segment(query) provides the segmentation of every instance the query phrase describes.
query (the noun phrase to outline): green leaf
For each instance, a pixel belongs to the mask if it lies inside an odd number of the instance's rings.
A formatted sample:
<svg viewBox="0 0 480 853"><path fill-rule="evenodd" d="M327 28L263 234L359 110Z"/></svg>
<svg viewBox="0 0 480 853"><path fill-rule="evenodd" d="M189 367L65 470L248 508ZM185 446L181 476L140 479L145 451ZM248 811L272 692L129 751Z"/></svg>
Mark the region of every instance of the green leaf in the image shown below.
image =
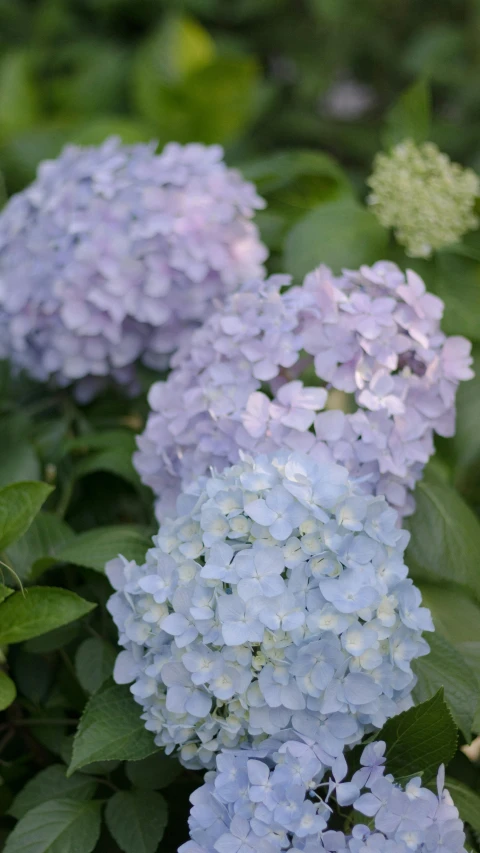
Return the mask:
<svg viewBox="0 0 480 853"><path fill-rule="evenodd" d="M151 546L151 539L142 527L124 525L100 527L79 535L56 551L55 555L57 559L63 562L68 562L103 572L106 562L120 554L128 560L134 560L143 564L146 552Z"/></svg>
<svg viewBox="0 0 480 853"><path fill-rule="evenodd" d="M159 751L141 761L127 762L125 766L126 774L128 778L137 788L154 790L168 787L182 772L183 769L176 758L172 756L167 756L163 750Z"/></svg>
<svg viewBox="0 0 480 853"><path fill-rule="evenodd" d="M4 54L0 63L0 136L7 136L15 132L28 129L38 121L38 95L35 88L32 72L30 55L26 51L18 50Z"/></svg>
<svg viewBox="0 0 480 853"><path fill-rule="evenodd" d="M480 331L477 319L480 314L480 262L457 255L450 251L445 250L435 254L435 274L431 283L431 289L445 302L445 309L442 321L442 329L446 334L463 335L474 341L480 341Z"/></svg>
<svg viewBox="0 0 480 853"><path fill-rule="evenodd" d="M35 480L40 479L40 462L30 436L31 424L28 418L22 413L17 411L9 415L2 415L0 422L0 487L7 485L14 482Z"/></svg>
<svg viewBox="0 0 480 853"><path fill-rule="evenodd" d="M76 653L75 660L75 668L78 679L83 689L88 693L95 693L101 686L112 674L117 652L113 646L100 638L88 638L79 647Z"/></svg>
<svg viewBox="0 0 480 853"><path fill-rule="evenodd" d="M7 558L18 576L24 581L39 577L41 573L55 563L54 550L71 540L75 534L66 522L53 513L44 511L38 514L25 534L10 546L6 551Z"/></svg>
<svg viewBox="0 0 480 853"><path fill-rule="evenodd" d="M242 134L257 115L262 90L261 85L261 70L258 62L254 56L220 56L211 64L204 67L188 78L188 109L190 118L186 141L198 139L207 144L228 144ZM167 125L162 121L166 134Z"/></svg>
<svg viewBox="0 0 480 853"><path fill-rule="evenodd" d="M416 511L407 522L411 533L411 540L406 553L406 562L414 579L439 583L444 582L454 582L468 587L480 601L480 574L478 570L478 556L480 552L480 523L468 506L454 489L439 480L434 480L431 476L419 482L415 491Z"/></svg>
<svg viewBox="0 0 480 853"><path fill-rule="evenodd" d="M290 231L285 241L284 264L286 272L292 274L297 281L301 280L306 274L320 264L325 263L337 273L343 268L356 268L363 264L370 264L383 255L386 250L388 234L378 223L373 214L351 199L342 198L324 204L314 209L296 223Z"/></svg>
<svg viewBox="0 0 480 853"><path fill-rule="evenodd" d="M12 484L0 489L0 551L2 551L26 532L45 500L52 491L52 487L40 482L22 482Z"/></svg>
<svg viewBox="0 0 480 853"><path fill-rule="evenodd" d="M167 823L167 805L162 795L152 791L120 791L108 800L105 813L105 817L108 829L120 848L125 853L155 853L159 843L163 836L165 827Z"/></svg>
<svg viewBox="0 0 480 853"><path fill-rule="evenodd" d="M78 636L81 626L78 622L73 622L53 630L33 639L26 641L24 649L30 653L37 655L44 655L68 645Z"/></svg>
<svg viewBox="0 0 480 853"><path fill-rule="evenodd" d="M419 703L423 702L433 697L439 689L443 687L446 701L451 711L454 720L468 742L470 742L475 714L480 697L480 688L474 672L462 658L456 648L440 635L436 633L427 636L430 647L430 653L414 662L412 667L418 678L418 682L413 692L414 700Z"/></svg>
<svg viewBox="0 0 480 853"><path fill-rule="evenodd" d="M15 699L17 694L16 687L11 678L4 672L0 670L0 711L2 711L9 707Z"/></svg>
<svg viewBox="0 0 480 853"><path fill-rule="evenodd" d="M20 820L8 838L3 853L65 853L92 853L100 834L101 817L100 812L101 802L87 802L66 798L64 799L53 799L43 803L30 811Z"/></svg>
<svg viewBox="0 0 480 853"><path fill-rule="evenodd" d="M121 760L137 760L145 758L156 751L152 733L147 732L141 719L139 706L135 702L127 687L108 684L90 698L82 717L74 740L72 760L68 771L70 775L76 770L92 762L116 759Z"/></svg>
<svg viewBox="0 0 480 853"><path fill-rule="evenodd" d="M2 583L0 583L0 603L4 601L7 598L14 593L15 590L10 588Z"/></svg>
<svg viewBox="0 0 480 853"><path fill-rule="evenodd" d="M434 775L441 763L448 764L455 752L457 743L457 730L449 710L443 698L443 690L439 690L433 698L398 715L387 721L375 739L387 742L386 761L387 772L392 773L397 781L423 773L424 782Z"/></svg>
<svg viewBox="0 0 480 853"><path fill-rule="evenodd" d="M424 80L419 80L405 91L387 115L385 132L383 138L384 143L388 148L407 139L411 139L418 144L424 142L429 138L431 118L431 96L429 84Z"/></svg>
<svg viewBox="0 0 480 853"><path fill-rule="evenodd" d="M455 461L455 486L468 496L473 493L474 498L479 492L480 440L480 431L478 427L480 420L480 352L476 350L473 367L475 375L470 381L461 383L458 389L456 399L457 412L456 425L456 431L453 442Z"/></svg>
<svg viewBox="0 0 480 853"><path fill-rule="evenodd" d="M335 160L323 152L304 150L275 153L249 163L241 168L244 177L254 182L259 192L267 201L267 209L256 214L256 221L269 247L281 250L284 237L289 227L302 216L315 207L340 195L351 195L352 190L347 177Z"/></svg>
<svg viewBox="0 0 480 853"><path fill-rule="evenodd" d="M69 41L67 45L58 45L54 55L59 66L47 81L49 95L56 112L76 120L81 115L101 115L106 112L121 109L129 71L128 56L125 50L109 40L97 41L93 39ZM98 86L98 80L102 80L102 85Z"/></svg>
<svg viewBox="0 0 480 853"><path fill-rule="evenodd" d="M266 90L262 83L260 67L255 58L234 53L227 55L217 55L211 38L201 26L189 18L176 16L167 19L139 50L134 63L132 78L132 97L137 110L154 128L161 145L172 139L182 142L195 141L223 143L235 138L255 116L260 105L260 98Z"/></svg>
<svg viewBox="0 0 480 853"><path fill-rule="evenodd" d="M80 774L67 778L66 773L67 768L63 765L57 764L47 768L30 779L14 800L7 813L20 820L25 814L43 803L53 799L69 798L81 801L88 801L93 797L97 784L96 780Z"/></svg>
<svg viewBox="0 0 480 853"><path fill-rule="evenodd" d="M54 666L52 661L44 657L39 658L27 652L22 646L13 657L12 664L13 677L14 677L18 692L37 707L44 704L46 700L51 687L54 676Z"/></svg>
<svg viewBox="0 0 480 853"><path fill-rule="evenodd" d="M74 469L74 477L79 478L98 471L104 471L115 474L129 482L136 488L141 488L141 482L138 474L133 466L132 456L136 448L135 436L132 431L118 429L120 430L109 430L102 433L91 433L76 439L68 444L69 449L86 454L84 458L75 462Z"/></svg>
<svg viewBox="0 0 480 853"><path fill-rule="evenodd" d="M32 587L23 592L16 592L0 605L0 645L20 642L45 633L84 616L97 606L85 600L71 591L52 587Z"/></svg>
<svg viewBox="0 0 480 853"><path fill-rule="evenodd" d="M170 15L165 18L159 27L138 50L134 73L137 87L135 91L138 109L148 115L149 100L142 88L145 80L150 77L151 85L183 82L187 76L212 62L216 55L215 45L207 30L192 18L184 15Z"/></svg>
<svg viewBox="0 0 480 853"><path fill-rule="evenodd" d="M442 635L451 644L459 648L464 644L470 642L480 642L480 607L462 587L451 584L447 586L440 586L433 584L420 584L423 602L431 611L436 631ZM430 633L426 638L429 643L432 635Z"/></svg>
<svg viewBox="0 0 480 853"><path fill-rule="evenodd" d="M480 833L480 796L465 785L457 780L447 776L446 781L446 788L450 793L463 821L469 824L473 830Z"/></svg>

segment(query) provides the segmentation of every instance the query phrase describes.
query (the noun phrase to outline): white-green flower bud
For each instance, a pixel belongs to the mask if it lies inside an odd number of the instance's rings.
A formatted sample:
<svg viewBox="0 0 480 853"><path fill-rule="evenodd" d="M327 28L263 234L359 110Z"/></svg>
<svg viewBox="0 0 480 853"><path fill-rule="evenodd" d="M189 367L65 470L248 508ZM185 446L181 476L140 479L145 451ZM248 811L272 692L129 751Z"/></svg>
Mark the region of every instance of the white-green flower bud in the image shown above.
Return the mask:
<svg viewBox="0 0 480 853"><path fill-rule="evenodd" d="M394 229L396 239L405 247L407 254L413 257L429 257L432 251L459 241L465 232L477 227L478 219L474 212L475 197L480 194L480 179L474 171L454 163L431 141L418 146L410 139L392 148L388 154L380 153L375 157L373 173L367 181L372 191L368 201L381 224L386 227Z"/></svg>

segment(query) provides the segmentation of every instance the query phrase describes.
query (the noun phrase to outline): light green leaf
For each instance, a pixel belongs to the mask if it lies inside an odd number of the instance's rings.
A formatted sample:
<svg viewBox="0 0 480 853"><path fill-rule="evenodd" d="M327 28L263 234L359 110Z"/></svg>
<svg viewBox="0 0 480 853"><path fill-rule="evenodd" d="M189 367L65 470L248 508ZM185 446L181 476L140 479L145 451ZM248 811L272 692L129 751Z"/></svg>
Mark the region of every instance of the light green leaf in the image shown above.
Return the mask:
<svg viewBox="0 0 480 853"><path fill-rule="evenodd" d="M431 117L431 96L429 84L424 80L419 80L405 91L387 115L384 137L384 143L388 148L407 139L411 139L418 144L424 142L429 138Z"/></svg>
<svg viewBox="0 0 480 853"><path fill-rule="evenodd" d="M155 853L159 843L163 836L165 827L167 823L167 805L162 795L151 791L120 791L108 800L105 813L105 818L109 831L120 848L125 853Z"/></svg>
<svg viewBox="0 0 480 853"><path fill-rule="evenodd" d="M17 694L16 687L11 678L4 672L0 670L0 711L2 711L9 707L15 699Z"/></svg>
<svg viewBox="0 0 480 853"><path fill-rule="evenodd" d="M188 114L190 118L186 141L198 139L207 144L228 144L244 132L257 115L262 96L268 92L262 87L261 69L257 60L254 56L233 55L220 57L188 78ZM167 132L167 125L163 122L164 132ZM185 112L183 120L188 116Z"/></svg>
<svg viewBox="0 0 480 853"><path fill-rule="evenodd" d="M0 551L2 551L26 532L45 500L52 491L52 487L40 482L21 482L12 484L0 489Z"/></svg>
<svg viewBox="0 0 480 853"><path fill-rule="evenodd" d="M132 97L138 112L151 123L161 144L174 139L180 142L194 141L223 143L236 137L256 114L260 105L259 99L266 90L263 86L260 68L255 58L234 53L230 55L217 55L211 38L201 26L186 17L169 18L139 50L134 65L132 80Z"/></svg>
<svg viewBox="0 0 480 853"><path fill-rule="evenodd" d="M143 101L143 83L149 75L153 87L157 83L170 84L184 81L187 76L212 62L216 55L215 45L207 30L195 20L185 15L169 15L162 22L156 31L152 33L138 51L134 72L136 86L137 106L148 115L148 101Z"/></svg>
<svg viewBox="0 0 480 853"><path fill-rule="evenodd" d="M413 578L420 581L456 583L467 586L480 601L480 574L478 570L478 556L480 552L480 523L472 511L455 490L439 480L434 480L431 476L419 482L415 491L416 511L407 522L411 533L411 540L406 553L406 562L410 569Z"/></svg>
<svg viewBox="0 0 480 853"><path fill-rule="evenodd" d="M84 616L97 606L85 600L71 591L52 587L32 587L23 592L16 592L0 605L0 645L20 642L45 633Z"/></svg>
<svg viewBox="0 0 480 853"><path fill-rule="evenodd" d="M452 797L455 804L459 811L460 817L463 821L469 824L474 831L480 832L480 795L467 786L455 779L447 776L445 785Z"/></svg>
<svg viewBox="0 0 480 853"><path fill-rule="evenodd" d="M151 539L142 527L124 525L122 526L110 526L100 527L79 535L55 552L56 559L63 562L69 562L103 572L106 562L120 554L128 560L134 560L143 564L146 552L151 546Z"/></svg>
<svg viewBox="0 0 480 853"><path fill-rule="evenodd" d="M466 741L470 743L475 713L480 697L480 688L475 674L462 658L457 649L438 633L428 635L427 639L430 646L430 653L414 662L412 667L418 678L418 682L413 692L414 699L418 703L423 702L433 697L439 689L443 687L446 701L457 725L464 735Z"/></svg>
<svg viewBox="0 0 480 853"><path fill-rule="evenodd" d="M373 214L351 199L342 198L318 206L295 224L287 236L285 244L284 261L285 271L291 274L298 281L321 263L326 263L336 274L343 268L356 268L363 264L372 263L385 253L388 239L387 232L378 223Z"/></svg>
<svg viewBox="0 0 480 853"><path fill-rule="evenodd" d="M30 779L14 800L7 813L20 820L25 814L43 803L53 799L59 799L68 798L81 801L87 801L93 797L97 784L96 780L80 774L67 778L66 773L67 768L63 765L57 764L47 768Z"/></svg>
<svg viewBox="0 0 480 853"><path fill-rule="evenodd" d="M2 583L0 583L0 603L2 602L11 595L16 591L7 586ZM0 574L3 570L3 567L0 566Z"/></svg>
<svg viewBox="0 0 480 853"><path fill-rule="evenodd" d="M101 818L100 812L101 802L87 802L66 798L64 799L53 799L43 803L30 811L20 820L8 838L3 853L65 853L92 853L100 834Z"/></svg>
<svg viewBox="0 0 480 853"><path fill-rule="evenodd" d="M71 540L75 534L66 522L53 513L43 511L38 514L25 534L5 550L8 560L21 580L26 581L40 576L40 574L56 562L53 556L54 550Z"/></svg>
<svg viewBox="0 0 480 853"><path fill-rule="evenodd" d="M153 735L146 730L140 716L140 708L135 702L127 687L108 684L90 698L82 717L74 740L72 760L68 771L70 775L76 770L92 762L108 760L141 760L156 751Z"/></svg>
<svg viewBox="0 0 480 853"><path fill-rule="evenodd" d="M439 690L433 698L398 715L387 721L379 733L377 739L386 742L386 762L387 772L392 773L397 782L409 777L422 774L425 781L435 774L442 763L447 764L455 753L457 742L457 729L443 697L443 690Z"/></svg>
<svg viewBox="0 0 480 853"><path fill-rule="evenodd" d="M176 758L172 756L167 756L162 749L152 755L140 761L127 762L125 768L128 779L138 788L155 790L168 787L182 772L183 769Z"/></svg>
<svg viewBox="0 0 480 853"><path fill-rule="evenodd" d="M29 128L38 121L39 112L38 107L38 97L33 79L31 58L27 52L22 50L17 50L4 54L0 63L0 136L6 136L18 131L24 130Z"/></svg>
<svg viewBox="0 0 480 853"><path fill-rule="evenodd" d="M79 647L76 653L75 660L75 668L78 680L83 688L87 693L95 693L101 686L112 674L117 652L113 646L100 638L88 638Z"/></svg>

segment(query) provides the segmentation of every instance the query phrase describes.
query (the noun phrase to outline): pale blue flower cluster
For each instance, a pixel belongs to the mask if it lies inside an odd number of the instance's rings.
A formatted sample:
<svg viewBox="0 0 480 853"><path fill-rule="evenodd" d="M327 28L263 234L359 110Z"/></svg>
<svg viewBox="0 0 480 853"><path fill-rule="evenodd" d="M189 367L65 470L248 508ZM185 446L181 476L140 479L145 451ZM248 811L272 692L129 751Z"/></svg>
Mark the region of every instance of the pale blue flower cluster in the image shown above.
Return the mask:
<svg viewBox="0 0 480 853"><path fill-rule="evenodd" d="M313 853L465 853L465 835L458 811L444 785L444 767L440 768L437 779L437 794L421 786L421 778L413 778L403 787L395 783L393 776L385 774L384 761L385 742L370 743L362 752L360 769L346 782L347 766L343 755L333 759L322 747L306 738L292 738L286 733L282 740L266 742L264 750L227 751L218 756L216 770L206 774L205 784L193 793L190 821L191 840L181 846L178 853ZM345 807L351 807L369 819L369 824L351 823L348 833L328 828L335 801L346 816Z"/></svg>
<svg viewBox="0 0 480 853"><path fill-rule="evenodd" d="M158 744L171 751L178 746L185 765L212 767L217 751L292 729L312 739L333 758L411 703L410 693L416 681L410 663L429 649L420 632L434 630L429 611L421 606L421 595L408 577L402 556L410 534L397 526L397 514L382 497L361 494L344 467L284 449L270 455L246 456L236 465L197 484L179 498L177 518L165 520L142 567L118 557L107 565L107 573L116 591L107 605L119 630L119 642L125 649L116 660L115 677L118 682L134 682L130 690L144 709L143 718Z"/></svg>
<svg viewBox="0 0 480 853"><path fill-rule="evenodd" d="M264 206L251 183L246 183L237 171L226 168L220 146L168 144L160 155L155 154L156 144L125 146L113 137L98 147L67 146L57 160L41 163L35 183L9 201L0 216L0 354L42 382L50 378L60 387L76 381L79 395L90 396L105 377L130 386L135 375L133 366L139 358L153 368L166 367L170 355L212 311L212 303L234 291L245 279L263 275L262 265L267 253L251 220L255 210Z"/></svg>
<svg viewBox="0 0 480 853"><path fill-rule="evenodd" d="M426 291L423 281L411 270L404 275L394 263L381 262L336 277L324 266L308 275L302 286L282 291L291 281L285 275L248 283L226 301L173 359L174 369L166 381L154 384L148 397L152 410L133 461L143 480L158 494L157 513L160 521L173 510L177 495L197 477L206 474L212 464L220 470L238 460L240 449L256 454L284 447L305 452L320 461L337 461L363 482L364 492L383 495L402 515L413 511L412 491L434 449L433 434L453 435L456 391L459 382L472 377L469 341L461 337L446 337L440 330L443 301ZM331 388L353 395L357 409L352 415L329 408L328 392Z"/></svg>

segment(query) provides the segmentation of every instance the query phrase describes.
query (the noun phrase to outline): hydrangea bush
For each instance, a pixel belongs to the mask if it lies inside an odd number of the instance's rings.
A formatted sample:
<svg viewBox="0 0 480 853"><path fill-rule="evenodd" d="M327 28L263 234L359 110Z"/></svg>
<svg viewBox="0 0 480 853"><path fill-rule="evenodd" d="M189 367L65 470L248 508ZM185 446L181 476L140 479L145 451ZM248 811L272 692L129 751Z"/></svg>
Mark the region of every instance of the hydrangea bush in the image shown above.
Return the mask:
<svg viewBox="0 0 480 853"><path fill-rule="evenodd" d="M304 454L278 450L276 454L249 457L179 497L177 518L165 520L143 566L119 558L110 562L106 572L117 591L108 604L125 648L116 662L115 677L121 683L135 681L130 690L144 709L145 724L168 751L180 746L183 762L189 766L212 766L215 752L291 728L310 737L333 756L408 705L415 681L410 662L429 651L420 632L434 630L429 612L420 606L421 596L408 577L402 555L409 535L396 526L397 514L382 498L362 494L343 466L318 462Z"/></svg>
<svg viewBox="0 0 480 853"><path fill-rule="evenodd" d="M372 135L397 146L376 159L366 206L357 198L358 175L368 173L374 144L343 123L355 109L329 109L339 119L333 137L324 116L336 97L361 93L360 62L323 81L327 97L285 61L275 8L275 37L259 64L241 53L250 14L270 33L262 2L209 3L209 10L176 10L152 10L161 27L129 63L125 23L115 31L106 64L78 18L81 48L59 64L61 77L14 37L0 64L0 164L36 159L67 138L72 117L57 127L54 102L75 91L75 116L98 75L98 100L119 95L104 122L93 108L89 129L74 125L76 140L97 141L119 127L125 140L147 139L157 120L162 137L186 142L164 148L109 140L97 148L68 147L57 160L44 163L34 184L9 201L0 216L0 350L13 365L0 364L0 712L0 837L5 853L231 853L480 853L479 521L478 379L458 389L472 374L469 338L478 344L478 247L477 216L479 179L428 144L429 91L421 80L392 108L371 77ZM314 95L323 116L299 123L297 114L274 109L267 87L249 103L247 80L259 79L261 69L282 82L289 105L296 76ZM449 105L435 85L433 138L449 139L449 154L475 164L474 144L465 157L448 132ZM46 112L37 138L23 132L22 96L35 116L34 90L44 76ZM226 168L219 148L187 142L225 140L231 162L248 162L243 175L256 181L269 209L252 222L263 202L239 173ZM144 129L116 117L132 67L129 96L146 108ZM328 153L298 147L320 134L354 166L347 175ZM410 73L431 35L405 31L410 59L395 66ZM298 127L296 150L272 151L276 111L284 132ZM53 21L57 46L63 17L34 8L38 34ZM216 4L222 16L211 35L191 15L214 16ZM267 278L257 224L271 252L267 270L293 273ZM255 120L255 136L234 140L234 125ZM158 373L147 403L143 363ZM7 191L28 183L7 166ZM122 5L112 4L99 29L106 33ZM259 103L267 104L269 132L258 119ZM86 77L76 75L84 56L93 61ZM158 497L159 534L151 495L138 473ZM376 121L384 105L389 107L384 129ZM401 245L418 260L413 273ZM454 100L456 116L469 97ZM109 392L114 383L135 394ZM135 435L143 429L134 463Z"/></svg>
<svg viewBox="0 0 480 853"><path fill-rule="evenodd" d="M226 752L218 756L216 771L207 773L205 784L193 793L190 823L191 840L180 847L179 853L273 853L280 851L315 853L371 853L425 853L431 851L446 853L465 853L465 834L462 821L449 793L444 787L445 768L439 768L436 793L422 785L420 777L414 777L404 785L399 785L390 774L385 774L384 760L385 742L370 743L363 751L360 760L361 768L346 782L347 766L343 755L334 759L315 743L306 739L286 739L282 742L268 742L270 750ZM345 812L345 807L352 806L357 814L348 832L328 827L335 803ZM368 820L359 823L363 815Z"/></svg>
<svg viewBox="0 0 480 853"><path fill-rule="evenodd" d="M443 301L426 291L422 279L411 270L404 274L394 263L382 262L337 276L322 266L307 276L302 286L284 290L291 280L283 275L248 283L226 301L193 336L190 344L176 353L169 379L153 384L149 396L151 413L133 460L144 481L158 494L157 513L160 521L170 512L181 489L214 466L219 469L238 460L239 451L264 452L283 447L300 450L321 461L336 461L347 467L367 493L382 494L404 515L413 511L411 492L433 452L433 433L448 436L454 433L456 388L461 380L472 378L469 342L460 336L446 337L440 329ZM354 413L329 410L328 390L337 389L354 396Z"/></svg>
<svg viewBox="0 0 480 853"><path fill-rule="evenodd" d="M40 164L36 182L10 200L0 217L0 354L41 382L50 378L60 387L76 381L79 396L90 397L106 377L132 388L137 360L157 369L166 367L170 355L211 312L214 300L221 300L247 278L262 275L262 265L267 253L251 220L255 210L264 205L252 186L224 164L220 146L168 144L160 155L155 154L156 144L125 146L113 137L98 147L67 146L58 159Z"/></svg>

